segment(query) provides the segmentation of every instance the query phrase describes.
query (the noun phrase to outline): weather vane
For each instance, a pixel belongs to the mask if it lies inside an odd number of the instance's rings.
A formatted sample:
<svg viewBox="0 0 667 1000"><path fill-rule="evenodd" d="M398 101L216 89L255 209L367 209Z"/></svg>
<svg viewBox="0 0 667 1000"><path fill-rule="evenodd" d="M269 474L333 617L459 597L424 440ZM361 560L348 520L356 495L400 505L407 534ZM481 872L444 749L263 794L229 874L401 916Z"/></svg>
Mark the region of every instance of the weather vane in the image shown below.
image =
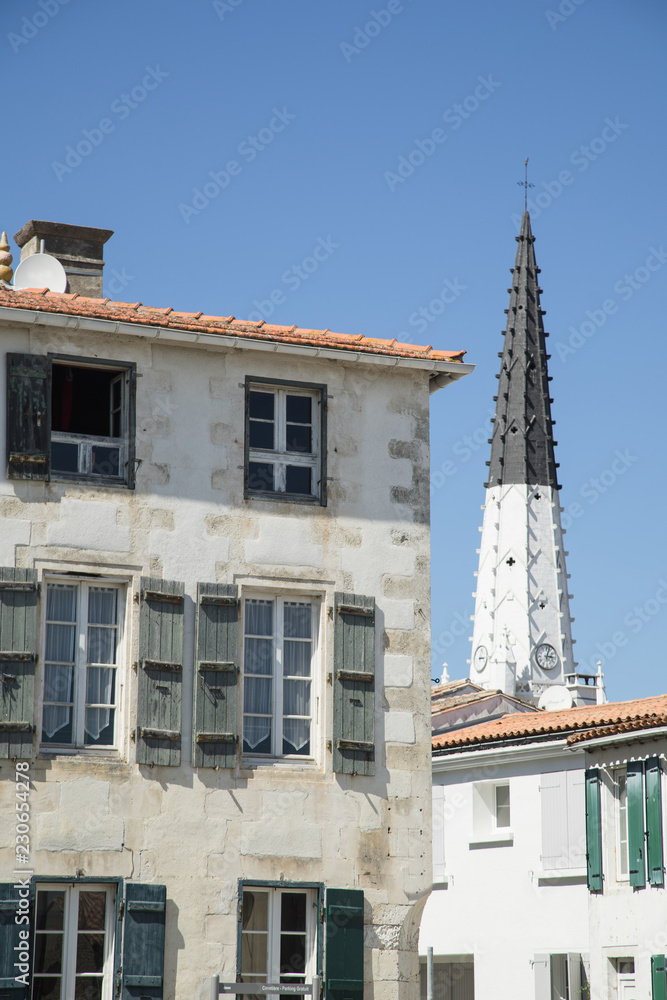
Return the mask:
<svg viewBox="0 0 667 1000"><path fill-rule="evenodd" d="M531 188L535 186L533 183L529 183L527 176L528 159L527 157L524 164L525 170L525 177L524 181L517 182L519 186L524 187L525 191L525 211L527 211L527 200L528 188Z"/></svg>

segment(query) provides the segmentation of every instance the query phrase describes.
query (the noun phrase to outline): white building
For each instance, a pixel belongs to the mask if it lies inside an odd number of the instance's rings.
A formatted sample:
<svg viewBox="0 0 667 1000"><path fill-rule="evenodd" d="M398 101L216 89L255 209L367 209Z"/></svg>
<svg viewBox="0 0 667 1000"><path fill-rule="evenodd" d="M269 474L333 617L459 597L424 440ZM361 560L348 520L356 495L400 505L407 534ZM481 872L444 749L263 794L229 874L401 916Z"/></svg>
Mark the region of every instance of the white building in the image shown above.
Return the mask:
<svg viewBox="0 0 667 1000"><path fill-rule="evenodd" d="M102 248L110 232L32 221L16 235L24 261L43 247L64 264L69 294L0 286L0 343L7 362L0 389L6 472L0 481L0 787L4 808L0 820L0 992L14 1000L47 1000L208 998L212 974L228 982L283 983L294 990L323 975L326 1000L416 996L418 926L430 887L429 566L429 393L470 372L458 354L391 342L102 300ZM0 278L9 279L7 252L2 253Z"/></svg>
<svg viewBox="0 0 667 1000"><path fill-rule="evenodd" d="M419 940L423 964L429 947L434 950L435 1000L579 1000L588 996L597 1000L665 1000L664 956L667 946L662 832L665 827L665 768L667 696L636 701L515 715L433 737L433 836L434 890L426 906ZM426 977L422 966L422 996Z"/></svg>

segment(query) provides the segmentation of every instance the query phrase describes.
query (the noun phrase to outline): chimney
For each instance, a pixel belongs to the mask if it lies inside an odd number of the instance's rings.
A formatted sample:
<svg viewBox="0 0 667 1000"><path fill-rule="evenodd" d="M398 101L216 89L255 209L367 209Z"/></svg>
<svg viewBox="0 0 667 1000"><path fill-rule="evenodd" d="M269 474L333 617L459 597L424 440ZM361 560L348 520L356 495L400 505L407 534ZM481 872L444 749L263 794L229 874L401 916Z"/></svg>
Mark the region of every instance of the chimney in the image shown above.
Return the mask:
<svg viewBox="0 0 667 1000"><path fill-rule="evenodd" d="M40 252L42 240L44 242L43 251L58 259L63 266L67 275L68 284L67 291L93 298L103 298L103 247L112 235L114 231L44 221L30 220L13 238L21 250L21 261L29 256Z"/></svg>

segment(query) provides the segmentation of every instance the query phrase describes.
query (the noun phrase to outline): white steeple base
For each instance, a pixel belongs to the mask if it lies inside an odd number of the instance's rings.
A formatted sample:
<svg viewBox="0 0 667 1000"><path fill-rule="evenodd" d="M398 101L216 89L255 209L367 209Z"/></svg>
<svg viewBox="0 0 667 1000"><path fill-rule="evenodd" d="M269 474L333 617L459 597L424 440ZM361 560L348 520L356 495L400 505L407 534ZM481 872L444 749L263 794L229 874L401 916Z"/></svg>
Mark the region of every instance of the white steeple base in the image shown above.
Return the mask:
<svg viewBox="0 0 667 1000"><path fill-rule="evenodd" d="M489 487L486 492L476 596L470 679L482 686L537 700L544 690L551 685L564 685L566 676L576 671L573 652L558 492L550 487L511 484Z"/></svg>

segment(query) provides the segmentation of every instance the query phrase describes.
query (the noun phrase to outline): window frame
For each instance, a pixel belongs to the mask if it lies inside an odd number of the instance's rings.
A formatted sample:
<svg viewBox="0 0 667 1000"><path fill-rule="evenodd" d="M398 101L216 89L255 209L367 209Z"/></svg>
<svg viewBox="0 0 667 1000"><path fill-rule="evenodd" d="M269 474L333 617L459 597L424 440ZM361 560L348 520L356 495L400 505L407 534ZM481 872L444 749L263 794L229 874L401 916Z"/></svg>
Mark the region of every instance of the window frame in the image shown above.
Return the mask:
<svg viewBox="0 0 667 1000"><path fill-rule="evenodd" d="M322 628L321 617L324 600L322 595L290 591L286 592L265 589L250 588L240 594L239 609L240 712L239 739L242 763L249 766L280 764L295 766L313 766L319 760L319 734L321 727L321 642ZM276 607L281 607L280 642L281 650L284 639L284 604L293 602L310 604L311 608L311 632L310 752L306 754L292 754L276 753L275 749L279 743L282 747L283 734L282 655L280 665L280 675L275 671L278 665L276 643L278 617L275 611ZM247 600L271 601L274 606L273 655L273 672L271 676L274 682L279 678L281 682L279 696L273 700L271 719L272 723L272 752L267 754L244 750L244 722L246 713L244 699L246 674L245 665L246 615L245 609ZM278 721L280 725L280 739L278 735ZM280 718L277 711L280 705L281 711Z"/></svg>
<svg viewBox="0 0 667 1000"><path fill-rule="evenodd" d="M614 820L615 868L617 882L629 882L629 835L627 805L627 768L623 767L613 768L612 777ZM625 844L625 872L622 863L623 844ZM624 799L624 805L620 804L622 795ZM625 837L621 836L624 831Z"/></svg>
<svg viewBox="0 0 667 1000"><path fill-rule="evenodd" d="M500 781L494 784L493 793L493 829L496 834L501 834L512 830L511 821L511 809L510 786L509 781ZM498 814L500 809L506 809L508 814L508 822L504 825L499 825L499 818ZM500 789L507 789L507 803L498 803L498 793Z"/></svg>
<svg viewBox="0 0 667 1000"><path fill-rule="evenodd" d="M136 398L137 366L135 362L120 361L50 353L47 356L50 368L49 381L49 462L50 478L57 481L93 483L105 486L134 488L135 482L136 426ZM53 367L65 365L78 368L102 370L110 368L115 369L120 377L123 372L121 412L122 435L118 438L54 431L52 425L52 399ZM93 444L119 448L119 470L124 467L125 474L117 476L105 476L89 471L66 472L52 469L51 452L54 436L63 443L79 444L79 464L83 453L83 464L90 466ZM113 412L110 399L110 417Z"/></svg>
<svg viewBox="0 0 667 1000"><path fill-rule="evenodd" d="M35 963L37 955L37 916L38 896L40 892L57 891L66 893L63 920L63 945L61 971L61 1000L66 996L73 995L76 972L76 949L72 948L78 937L78 898L81 891L104 892L106 896L105 911L105 952L103 966L101 1000L113 1000L114 978L120 943L117 936L119 906L122 896L122 879L117 877L90 877L76 878L55 876L50 878L32 878L35 908L32 923L31 981L34 988L35 976ZM77 902L76 909L71 903L74 898Z"/></svg>
<svg viewBox="0 0 667 1000"><path fill-rule="evenodd" d="M126 667L128 662L127 643L130 624L128 602L132 589L131 578L81 573L66 574L46 571L42 575L40 590L42 597L39 621L40 634L39 643L39 664L41 671L38 679L38 697L36 701L36 725L38 736L38 752L40 756L89 755L118 758L125 741L125 704L129 679ZM73 734L76 741L77 710L85 728L85 691L87 663L79 644L80 637L89 625L88 620L84 626L80 619L82 603L80 587L112 587L118 591L117 601L118 631L115 668L114 745L86 745L82 743L49 743L42 740L46 658L47 588L54 584L77 586L76 656L74 669L75 679L73 713Z"/></svg>
<svg viewBox="0 0 667 1000"><path fill-rule="evenodd" d="M274 899L280 899L280 893L275 890L294 891L302 891L312 896L314 903L311 927L307 927L307 935L310 940L312 973L304 969L305 983L312 982L312 975L323 976L324 958L324 942L322 914L324 906L325 886L320 882L304 882L269 880L238 879L237 887L237 909L238 915L236 961L236 981L241 982L242 942L243 927L242 920L243 890L274 891ZM274 903L274 909L278 910L278 906ZM267 982L270 974L267 970ZM269 915L269 925L272 920Z"/></svg>
<svg viewBox="0 0 667 1000"><path fill-rule="evenodd" d="M244 386L244 498L297 503L321 506L327 506L327 388L325 384L276 379L246 375ZM250 392L256 385L260 391L275 389L286 393L291 388L311 395L315 403L313 425L313 439L315 464L307 463L313 470L317 487L316 492L309 496L283 491L260 491L252 490L249 485L249 464L251 460L250 437ZM263 452L259 449L252 449L260 456L275 455L276 462L290 455L286 452Z"/></svg>

